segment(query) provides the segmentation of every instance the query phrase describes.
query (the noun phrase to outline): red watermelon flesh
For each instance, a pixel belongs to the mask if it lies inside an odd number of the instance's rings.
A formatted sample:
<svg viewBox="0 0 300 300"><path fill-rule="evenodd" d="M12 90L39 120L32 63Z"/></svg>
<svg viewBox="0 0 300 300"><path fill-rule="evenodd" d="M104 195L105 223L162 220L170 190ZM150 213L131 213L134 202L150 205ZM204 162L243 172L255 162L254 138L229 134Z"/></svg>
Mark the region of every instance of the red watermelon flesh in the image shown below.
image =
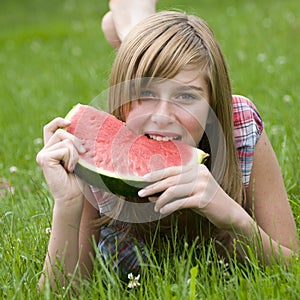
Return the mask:
<svg viewBox="0 0 300 300"><path fill-rule="evenodd" d="M81 155L76 169L79 176L89 183L102 188L104 180L106 188L109 181L109 190L114 193L121 195L132 195L137 196L137 192L139 188L145 185L141 177L147 173L173 166L186 165L192 163L201 163L207 155L203 151L177 141L158 141L151 139L144 135L134 135L126 126L126 124L108 113L87 105L78 104L69 112L66 118L70 120L71 124L66 130L84 141L87 152ZM130 186L134 185L134 191L128 191L128 187L122 189L120 181L127 182ZM97 178L101 179L98 185Z"/></svg>

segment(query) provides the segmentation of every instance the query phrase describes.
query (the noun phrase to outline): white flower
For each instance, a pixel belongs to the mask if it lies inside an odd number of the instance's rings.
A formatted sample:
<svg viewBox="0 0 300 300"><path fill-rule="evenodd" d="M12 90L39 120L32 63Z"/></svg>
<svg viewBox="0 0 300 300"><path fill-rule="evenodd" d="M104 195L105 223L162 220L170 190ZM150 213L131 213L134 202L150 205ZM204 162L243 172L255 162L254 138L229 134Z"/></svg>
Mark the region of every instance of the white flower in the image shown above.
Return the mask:
<svg viewBox="0 0 300 300"><path fill-rule="evenodd" d="M33 143L35 144L33 145L41 145L43 143L43 139L39 137L39 138L34 139Z"/></svg>
<svg viewBox="0 0 300 300"><path fill-rule="evenodd" d="M287 103L292 103L293 101L292 96L290 95L284 95L283 97L283 101Z"/></svg>
<svg viewBox="0 0 300 300"><path fill-rule="evenodd" d="M131 273L129 273L128 276L129 281L128 286L128 288L133 288L139 286L140 286L139 280L140 276L140 275L139 273L136 277Z"/></svg>
<svg viewBox="0 0 300 300"><path fill-rule="evenodd" d="M46 227L46 231L45 229L46 234L50 234L51 232L51 228L49 226L47 229Z"/></svg>
<svg viewBox="0 0 300 300"><path fill-rule="evenodd" d="M18 168L15 166L11 166L9 170L10 170L10 173L14 173L18 171Z"/></svg>
<svg viewBox="0 0 300 300"><path fill-rule="evenodd" d="M267 55L264 53L259 53L257 56L257 60L260 62L264 62L267 58Z"/></svg>

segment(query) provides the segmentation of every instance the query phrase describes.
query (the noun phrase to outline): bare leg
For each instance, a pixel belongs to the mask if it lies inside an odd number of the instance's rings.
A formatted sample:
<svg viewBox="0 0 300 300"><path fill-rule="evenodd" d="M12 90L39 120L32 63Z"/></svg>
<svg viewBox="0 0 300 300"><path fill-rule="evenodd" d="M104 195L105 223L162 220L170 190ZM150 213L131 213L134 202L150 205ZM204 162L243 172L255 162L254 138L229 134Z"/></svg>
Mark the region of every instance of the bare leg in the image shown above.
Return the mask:
<svg viewBox="0 0 300 300"><path fill-rule="evenodd" d="M156 8L157 0L110 0L109 4L110 10L102 19L102 29L107 40L113 47L118 48L124 38L131 29L140 21L145 18L154 13Z"/></svg>

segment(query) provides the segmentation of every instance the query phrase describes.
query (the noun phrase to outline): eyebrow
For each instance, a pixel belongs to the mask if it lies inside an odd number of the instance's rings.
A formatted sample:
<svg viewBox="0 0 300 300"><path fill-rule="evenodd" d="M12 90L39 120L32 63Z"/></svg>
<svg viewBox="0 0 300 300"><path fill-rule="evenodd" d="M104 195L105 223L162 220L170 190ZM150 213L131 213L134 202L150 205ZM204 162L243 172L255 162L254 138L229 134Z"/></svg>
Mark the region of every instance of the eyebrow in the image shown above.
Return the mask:
<svg viewBox="0 0 300 300"><path fill-rule="evenodd" d="M176 89L181 90L185 90L183 91L188 90L192 90L190 89L198 91L203 93L204 91L205 90L201 87L192 85L182 85L180 86Z"/></svg>
<svg viewBox="0 0 300 300"><path fill-rule="evenodd" d="M181 84L177 84L175 90L178 91L183 91L194 90L200 93L205 93L205 89L204 88L200 86L189 85ZM149 85L147 83L144 87L142 84L142 88L155 88L155 87L157 83L153 83Z"/></svg>

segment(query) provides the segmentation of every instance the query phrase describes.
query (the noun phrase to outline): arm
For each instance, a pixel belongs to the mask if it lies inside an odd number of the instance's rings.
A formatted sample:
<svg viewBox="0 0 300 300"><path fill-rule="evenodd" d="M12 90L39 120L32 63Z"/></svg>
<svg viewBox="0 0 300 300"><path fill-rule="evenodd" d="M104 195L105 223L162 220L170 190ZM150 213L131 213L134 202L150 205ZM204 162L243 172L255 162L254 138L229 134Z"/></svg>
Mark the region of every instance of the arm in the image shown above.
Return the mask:
<svg viewBox="0 0 300 300"><path fill-rule="evenodd" d="M257 254L264 258L267 263L271 262L274 253L276 260L280 251L286 260L293 255L294 251L298 251L296 229L277 161L271 146L265 133L263 133L255 149L254 161L250 185L247 191L247 202L248 208L252 208L252 197L253 199L254 213L253 217L242 207L225 193L215 180L209 171L204 165L170 168L154 172L144 178L153 183L138 192L141 197L150 196L162 192L158 198L148 199L156 202L155 209L163 214L168 214L183 208L190 208L209 219L217 227L228 231L240 240L242 246L243 242L249 245L249 241L253 241ZM261 239L262 253L259 247L259 239Z"/></svg>
<svg viewBox="0 0 300 300"><path fill-rule="evenodd" d="M55 280L59 279L62 285L68 283L68 275L73 275L74 271L78 272L85 277L89 276L92 271L94 250L93 243L93 239L97 237L97 231L92 221L98 218L98 211L90 201L85 198L83 201L83 208L75 211L72 207L62 207L59 205L55 205L53 211L52 224L52 228L43 270L44 271L40 279L40 287L44 286L45 274L50 278L51 286L55 286Z"/></svg>
<svg viewBox="0 0 300 300"><path fill-rule="evenodd" d="M286 260L299 250L296 227L288 199L280 169L274 152L265 132L263 132L255 148L253 165L251 173L250 183L246 191L246 209L251 213L249 214L236 203L233 203L231 198L227 195L224 196L223 192L220 188L214 198L200 212L205 215L216 225L227 230L241 242L242 249L247 250L242 244L249 245L250 241L260 257L267 263L271 263L273 259L279 260L282 258ZM222 212L222 216L218 217L216 211Z"/></svg>
<svg viewBox="0 0 300 300"><path fill-rule="evenodd" d="M59 128L69 126L69 122L60 118L56 118L44 127L44 140L45 144L42 150L38 154L36 159L42 168L47 183L53 196L54 202L52 221L52 228L46 257L44 267L44 274L42 274L40 281L40 288L43 288L46 273L49 277L52 287L58 280L64 285L68 280L67 275L74 272L78 266L82 269L85 275L91 268L91 263L88 258L92 246L90 242L93 232L92 225L89 221L96 217L96 210L91 203L86 200L86 197L91 198L87 192L90 191L89 187L81 182L74 174L73 171L79 157L79 153L84 153L85 150L81 142L74 136ZM86 267L82 268L84 263Z"/></svg>
<svg viewBox="0 0 300 300"><path fill-rule="evenodd" d="M67 209L69 208L63 209L57 205L55 205L53 210L51 234L48 245L48 249L45 260L42 276L41 276L39 285L42 289L45 279L45 275L49 278L51 286L55 286L56 279L63 285L66 285L67 281L66 275L74 272L78 261L79 253L79 233L81 214L81 208L75 215L73 210Z"/></svg>
<svg viewBox="0 0 300 300"><path fill-rule="evenodd" d="M97 205L93 198L93 194L87 197L90 200L85 200L82 215L79 236L80 253L79 262L81 273L84 276L88 276L92 273L93 267L93 258L95 254L93 242L98 243L99 234L99 230L95 226L94 221L99 218L99 212L96 207ZM89 193L91 194L90 188Z"/></svg>
<svg viewBox="0 0 300 300"><path fill-rule="evenodd" d="M232 205L231 224L231 228L227 228L241 243L242 248L247 251L245 247L243 248L242 244L251 245L256 249L258 255L267 263L271 263L274 259L278 261L282 259L286 260L294 255L299 249L296 227L291 209L289 204L287 195L280 169L277 159L271 145L265 132L263 132L255 148L253 165L251 173L250 183L246 191L246 208L250 213L250 215L237 206ZM224 202L223 212L226 211L226 202ZM213 201L208 206L217 205ZM209 210L217 208L208 207Z"/></svg>
<svg viewBox="0 0 300 300"><path fill-rule="evenodd" d="M249 186L246 192L247 200L247 210L253 213L256 221L260 228L263 245L265 252L274 251L276 257L281 250L284 256L288 256L292 255L292 250L298 250L298 245L296 227L284 184L279 165L271 145L265 132L264 131L255 148L253 166ZM269 236L273 239L271 240L273 249L271 249ZM243 230L247 231L247 227Z"/></svg>

